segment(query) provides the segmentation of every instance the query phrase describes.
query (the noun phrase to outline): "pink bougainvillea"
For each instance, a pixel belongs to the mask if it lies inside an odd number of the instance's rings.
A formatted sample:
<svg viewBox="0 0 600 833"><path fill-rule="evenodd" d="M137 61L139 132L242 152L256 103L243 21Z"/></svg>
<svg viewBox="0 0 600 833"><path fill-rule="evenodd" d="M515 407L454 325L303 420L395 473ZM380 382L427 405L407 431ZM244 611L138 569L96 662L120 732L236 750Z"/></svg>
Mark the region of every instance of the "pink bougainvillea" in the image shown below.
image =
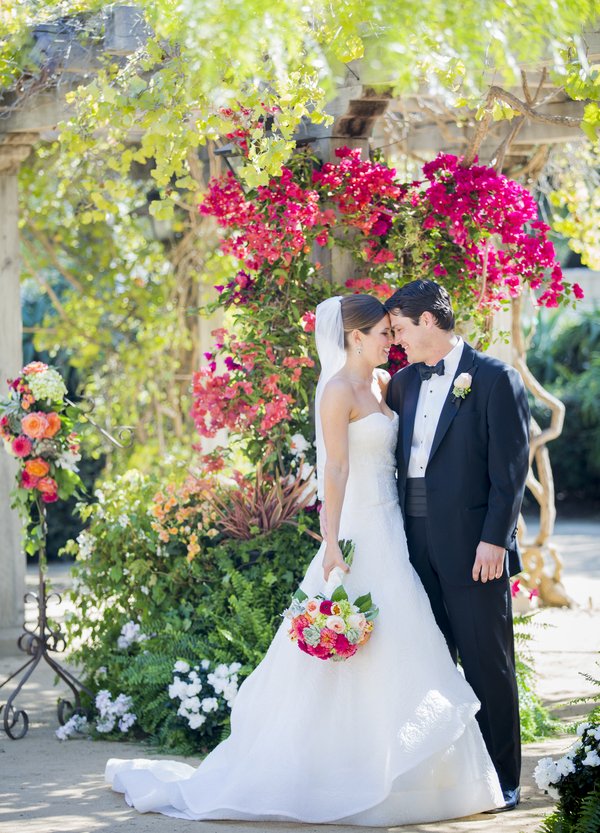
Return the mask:
<svg viewBox="0 0 600 833"><path fill-rule="evenodd" d="M491 314L504 303L526 291L542 306L553 307L582 297L580 286L565 281L548 233L550 228L539 220L535 200L527 188L482 164L464 165L462 159L445 153L423 166L423 179L409 183L399 183L395 170L384 163L361 159L360 150L337 149L337 160L315 169L311 158L297 157L266 185L245 194L232 173L211 181L199 211L214 217L225 232L220 248L240 263L228 281L217 287L220 305L234 313L236 339L221 330L203 368L195 375L193 416L201 436L213 436L221 427L242 435L250 433L259 441L299 430L308 425L308 405L316 377L312 336L316 303L333 292L369 292L384 300L400 285L417 278L435 278L449 290L458 316L482 332ZM330 285L320 267L319 249L333 245L349 249L359 269L343 288ZM401 350L395 350L388 367L393 373L407 362ZM243 151L244 131L232 138Z"/></svg>

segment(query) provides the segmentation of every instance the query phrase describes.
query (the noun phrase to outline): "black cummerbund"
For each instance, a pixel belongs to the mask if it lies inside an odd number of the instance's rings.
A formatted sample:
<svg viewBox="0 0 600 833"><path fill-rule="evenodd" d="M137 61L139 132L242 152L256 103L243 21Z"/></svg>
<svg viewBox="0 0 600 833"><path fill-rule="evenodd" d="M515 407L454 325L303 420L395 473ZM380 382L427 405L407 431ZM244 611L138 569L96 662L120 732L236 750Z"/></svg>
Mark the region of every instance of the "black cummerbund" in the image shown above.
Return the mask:
<svg viewBox="0 0 600 833"><path fill-rule="evenodd" d="M406 515L412 517L427 517L427 508L426 487L425 478L408 478L406 482L406 498L405 503Z"/></svg>

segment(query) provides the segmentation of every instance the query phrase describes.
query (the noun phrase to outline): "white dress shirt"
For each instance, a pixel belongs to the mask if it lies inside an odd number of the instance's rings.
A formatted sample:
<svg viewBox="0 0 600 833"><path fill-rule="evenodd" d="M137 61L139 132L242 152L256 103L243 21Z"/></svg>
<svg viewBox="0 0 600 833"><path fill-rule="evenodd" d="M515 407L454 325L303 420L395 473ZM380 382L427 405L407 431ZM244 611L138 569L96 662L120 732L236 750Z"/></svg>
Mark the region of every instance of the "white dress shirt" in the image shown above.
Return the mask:
<svg viewBox="0 0 600 833"><path fill-rule="evenodd" d="M436 374L432 375L430 379L422 381L416 410L407 477L412 478L424 477L426 470L437 426L444 403L448 395L462 355L464 343L460 337L457 343L444 358L444 374L440 376Z"/></svg>

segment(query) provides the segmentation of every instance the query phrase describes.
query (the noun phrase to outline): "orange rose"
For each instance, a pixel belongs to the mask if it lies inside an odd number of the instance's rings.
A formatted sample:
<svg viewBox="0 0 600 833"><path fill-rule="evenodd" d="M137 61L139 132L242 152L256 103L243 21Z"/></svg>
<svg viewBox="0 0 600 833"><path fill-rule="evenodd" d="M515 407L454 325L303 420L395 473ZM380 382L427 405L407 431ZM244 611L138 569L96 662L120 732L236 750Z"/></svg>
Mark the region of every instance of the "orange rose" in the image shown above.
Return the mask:
<svg viewBox="0 0 600 833"><path fill-rule="evenodd" d="M33 361L23 368L23 375L28 375L38 373L43 373L48 369L48 365L44 363L37 361Z"/></svg>
<svg viewBox="0 0 600 833"><path fill-rule="evenodd" d="M50 477L42 477L38 482L35 487L43 494L53 495L57 493L58 489L56 481Z"/></svg>
<svg viewBox="0 0 600 833"><path fill-rule="evenodd" d="M48 427L45 432L43 436L45 438L49 438L54 437L56 433L60 430L62 424L60 418L57 413L53 412L47 414Z"/></svg>
<svg viewBox="0 0 600 833"><path fill-rule="evenodd" d="M48 420L46 415L42 412L36 412L29 414L21 420L22 431L29 437L35 439L39 439L45 436L45 432L48 427Z"/></svg>
<svg viewBox="0 0 600 833"><path fill-rule="evenodd" d="M48 463L41 458L36 458L26 462L25 467L27 473L35 477L43 478L49 471L50 467Z"/></svg>

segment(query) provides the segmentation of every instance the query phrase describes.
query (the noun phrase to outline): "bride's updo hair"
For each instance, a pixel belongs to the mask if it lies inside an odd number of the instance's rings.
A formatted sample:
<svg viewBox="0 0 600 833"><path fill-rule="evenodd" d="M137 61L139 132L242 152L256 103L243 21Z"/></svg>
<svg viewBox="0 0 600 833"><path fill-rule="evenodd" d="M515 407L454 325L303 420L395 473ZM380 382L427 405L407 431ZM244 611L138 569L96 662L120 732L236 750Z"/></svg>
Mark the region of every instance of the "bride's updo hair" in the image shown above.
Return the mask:
<svg viewBox="0 0 600 833"><path fill-rule="evenodd" d="M383 319L387 312L383 304L375 298L366 294L347 295L341 298L341 307L344 332L344 346L348 348L348 334L356 329L366 334Z"/></svg>

